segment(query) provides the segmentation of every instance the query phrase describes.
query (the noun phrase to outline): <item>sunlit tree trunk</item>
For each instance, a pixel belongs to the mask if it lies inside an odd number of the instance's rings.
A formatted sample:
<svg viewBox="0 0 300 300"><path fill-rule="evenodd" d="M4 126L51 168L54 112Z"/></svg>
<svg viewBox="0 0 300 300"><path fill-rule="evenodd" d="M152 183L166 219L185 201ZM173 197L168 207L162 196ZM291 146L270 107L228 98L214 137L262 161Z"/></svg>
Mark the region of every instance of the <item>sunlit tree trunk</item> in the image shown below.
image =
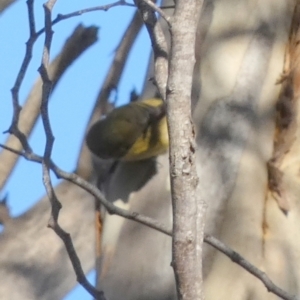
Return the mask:
<svg viewBox="0 0 300 300"><path fill-rule="evenodd" d="M227 244L269 275L274 282L291 294L299 294L298 252L300 247L298 235L298 189L299 165L298 161L297 70L297 22L292 22L293 11L298 9L298 1L255 1L251 0L237 1L205 1L199 24L196 65L193 91L194 119L198 132L197 167L200 178L201 198L207 202L206 232L214 235ZM102 269L99 284L111 299L175 299L174 277L171 266L171 239L138 224L116 217L107 216L104 225ZM151 216L171 226L171 207L168 174L168 156L162 156L156 161L131 165L120 164L106 186L107 197L120 205ZM207 246L204 255L205 299L277 299L254 277L220 253ZM294 35L289 38L291 27Z"/></svg>

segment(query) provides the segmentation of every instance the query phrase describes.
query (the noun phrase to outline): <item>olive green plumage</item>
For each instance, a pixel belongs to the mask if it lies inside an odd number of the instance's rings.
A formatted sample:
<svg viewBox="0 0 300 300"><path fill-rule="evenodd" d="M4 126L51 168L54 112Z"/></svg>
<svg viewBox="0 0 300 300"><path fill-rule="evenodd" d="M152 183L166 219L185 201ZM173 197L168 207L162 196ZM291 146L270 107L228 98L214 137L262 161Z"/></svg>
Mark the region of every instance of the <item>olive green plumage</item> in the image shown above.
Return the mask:
<svg viewBox="0 0 300 300"><path fill-rule="evenodd" d="M133 161L145 159L159 155L167 151L168 147L168 137L164 102L160 99L153 98L146 100L135 102L116 108L104 118L95 123L88 132L86 139L87 144L90 150L97 156L103 159L119 159L127 161Z"/></svg>

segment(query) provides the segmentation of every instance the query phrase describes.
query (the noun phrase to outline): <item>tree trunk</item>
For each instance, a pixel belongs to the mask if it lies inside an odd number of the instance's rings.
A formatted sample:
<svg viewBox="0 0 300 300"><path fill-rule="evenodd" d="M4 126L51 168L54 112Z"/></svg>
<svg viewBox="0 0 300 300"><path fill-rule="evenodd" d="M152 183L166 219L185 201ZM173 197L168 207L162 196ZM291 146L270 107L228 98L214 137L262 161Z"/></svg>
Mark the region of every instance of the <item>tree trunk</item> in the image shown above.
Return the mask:
<svg viewBox="0 0 300 300"><path fill-rule="evenodd" d="M200 179L201 198L209 205L206 217L206 232L214 235L227 244L269 275L274 282L291 294L299 294L299 272L297 266L299 248L298 227L298 152L297 130L293 131L291 142L281 150L280 165L272 147L287 141L275 135L276 105L280 95L280 86L275 83L281 78L293 12L296 1L267 0L262 2L250 0L239 1L216 0L205 3L199 25L196 66L193 91L194 105L193 116L197 129L197 167ZM110 299L175 299L174 279L170 265L171 239L138 224L116 217L107 216L104 225L103 248L103 267L99 282ZM144 165L128 166L123 164L119 166L115 175L110 178L106 191L109 198L136 211L152 216L171 226L171 207L167 173L168 165L167 158L162 156L155 162L156 172L140 189L140 179L148 173ZM277 299L253 276L207 245L204 256L205 299ZM293 101L290 93L285 92L285 101L277 119L283 116L288 102ZM297 108L295 103L294 109L288 111L292 120L297 123ZM295 89L295 84L288 90Z"/></svg>

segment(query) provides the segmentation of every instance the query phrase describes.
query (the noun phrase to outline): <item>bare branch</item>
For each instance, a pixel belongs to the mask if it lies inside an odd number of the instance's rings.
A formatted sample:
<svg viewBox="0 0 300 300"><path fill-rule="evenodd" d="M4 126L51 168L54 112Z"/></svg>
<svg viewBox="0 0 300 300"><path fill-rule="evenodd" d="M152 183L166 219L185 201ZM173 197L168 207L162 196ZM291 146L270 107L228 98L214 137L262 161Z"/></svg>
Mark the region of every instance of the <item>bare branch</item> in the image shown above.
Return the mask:
<svg viewBox="0 0 300 300"><path fill-rule="evenodd" d="M11 88L13 103L13 117L12 122L10 128L6 131L15 135L19 140L22 144L23 148L27 151L32 151L29 146L27 142L26 136L20 131L18 127L19 117L21 109L19 102L19 91L23 80L30 62L32 56L32 52L33 46L36 40L35 34L35 28L34 13L33 0L29 0L26 2L27 4L29 20L30 35L28 40L26 44L26 52L20 69L18 74L14 85L12 89Z"/></svg>
<svg viewBox="0 0 300 300"><path fill-rule="evenodd" d="M83 14L95 11L107 11L112 8L118 6L125 6L134 7L136 6L123 0L119 0L121 1L117 1L110 4L99 6L88 8L80 10L67 14L58 14L56 18L52 21L52 25L54 25L58 23L63 20L79 16ZM45 28L41 28L37 33L37 35L41 35L44 31L45 33Z"/></svg>
<svg viewBox="0 0 300 300"><path fill-rule="evenodd" d="M154 219L138 213L129 211L118 207L108 201L100 191L93 185L83 179L76 174L63 171L59 168L51 161L50 168L58 178L62 178L82 188L96 198L96 200L104 206L110 214L115 214L142 224L167 235L172 237L172 230L168 228L163 224ZM230 259L242 267L260 280L261 280L268 290L285 300L298 300L297 296L290 295L274 284L266 274L253 265L238 253L219 240L212 236L205 234L204 237L204 242L205 242L224 254ZM30 161L42 164L44 158L33 153L20 152L20 151L10 148L4 145L0 144L1 147L17 155L19 155Z"/></svg>
<svg viewBox="0 0 300 300"><path fill-rule="evenodd" d="M191 98L192 80L195 61L195 42L197 25L203 1L199 0L192 1L176 0L175 11L172 21L171 36L170 71L168 79L167 92L167 113L170 144L170 174L173 211L172 265L174 269L178 299L183 300L203 299L202 276L202 245L204 230L204 216L206 205L199 197L198 186L199 180L196 168L196 153L195 131L191 116Z"/></svg>
<svg viewBox="0 0 300 300"><path fill-rule="evenodd" d="M166 87L168 75L168 49L166 39L164 34L152 8L142 0L134 0L134 1L140 12L143 20L148 31L152 44L154 54L155 78L155 83L161 96L165 101L166 97Z"/></svg>
<svg viewBox="0 0 300 300"><path fill-rule="evenodd" d="M81 263L75 250L70 234L69 234L63 230L57 222L52 222L54 223L49 224L49 227L53 229L55 233L59 236L64 243L65 247L67 251L71 262L79 284L80 284L96 299L102 300L106 300L106 299L103 292L96 289L89 283L84 273L82 268ZM56 197L54 193L53 191L53 196Z"/></svg>
<svg viewBox="0 0 300 300"><path fill-rule="evenodd" d="M170 17L166 15L162 9L163 9L163 7L161 8L159 7L154 3L150 0L143 0L145 3L155 11L159 13L161 16L166 22L168 25L170 29L171 26ZM173 7L174 9L174 6Z"/></svg>
<svg viewBox="0 0 300 300"><path fill-rule="evenodd" d="M58 223L59 212L62 206L57 198L52 185L50 175L50 170L51 156L54 139L51 127L48 111L48 104L52 86L52 82L49 77L49 58L53 32L52 30L51 15L52 9L56 2L56 0L50 0L44 5L45 17L45 41L42 59L42 63L39 69L43 82L43 90L41 106L41 115L46 136L46 144L44 154L42 161L43 173L43 180L51 206L51 217L49 221L48 226L61 238L64 243L71 261L77 277L77 279L90 294L97 299L105 300L104 294L93 287L87 280L85 276L80 262L73 245L70 235L63 230Z"/></svg>
<svg viewBox="0 0 300 300"><path fill-rule="evenodd" d="M52 29L51 18L51 13L52 9L56 2L56 0L50 0L44 5L45 19L45 39L43 52L42 59L42 63L39 69L40 74L43 82L42 93L41 111L41 115L46 136L46 143L44 155L45 165L48 172L49 170L48 166L51 154L54 141L54 137L52 133L48 112L48 103L52 88L52 81L50 80L48 71L49 63L50 51L53 33ZM45 175L48 176L49 174Z"/></svg>
<svg viewBox="0 0 300 300"><path fill-rule="evenodd" d="M51 63L49 66L49 76L52 82L52 89L55 88L60 78L71 64L89 47L97 41L97 27L85 27L79 25L65 43L61 52ZM42 88L42 81L40 77L31 90L21 111L19 117L18 126L23 133L28 137L37 120L40 111ZM4 186L16 164L18 157L7 151L2 151L0 154L0 189ZM22 146L16 136L10 135L5 142L6 146L16 149L21 150Z"/></svg>
<svg viewBox="0 0 300 300"><path fill-rule="evenodd" d="M209 235L205 235L204 241L212 246L216 249L224 254L234 262L256 277L264 284L268 291L278 296L283 299L288 300L295 300L299 299L296 296L290 295L286 292L274 284L267 275L267 274L262 271L248 261L238 253L233 250L214 237Z"/></svg>
<svg viewBox="0 0 300 300"><path fill-rule="evenodd" d="M85 29L83 30L81 26L76 32L80 31L77 34L76 33L76 38L71 37L72 41L68 41L65 46L63 52L56 60L52 71L52 64L49 68L49 77L54 85L57 81L57 73L62 73L62 66L66 67L68 64L68 60L72 61L73 56L78 55L82 52L84 45L90 40L89 44L91 44L91 40L96 41L96 31L89 30ZM118 82L121 73L125 63L124 62L128 54L130 48L141 27L142 23L141 19L138 13L136 13L130 26L128 31L125 35L117 50L114 62L118 61L117 66L111 74L114 81ZM82 273L74 263L74 256L70 257L70 258L76 273L78 282L80 283L88 289L89 289L85 282L86 281L85 277L83 278L80 274ZM36 99L34 107L38 107L40 100L41 81L39 81L34 88L35 92L30 93L34 94L32 98ZM33 115L37 115L39 113L33 114L32 111L32 106L29 115L23 116L26 120L34 118ZM19 149L19 144L15 147L12 145L8 144L6 145ZM68 253L75 252L67 248ZM18 156L13 155L16 161ZM105 95L102 92L102 100ZM63 243L67 244L66 239ZM108 84L109 80L108 79L107 84L111 86L111 84ZM9 152L2 152L6 154ZM24 114L24 108L22 112ZM83 161L80 158L79 161ZM52 195L53 198L56 195ZM65 235L69 235L66 232ZM100 297L99 293L97 297ZM23 130L26 132L28 130ZM51 185L49 189L47 190L51 189ZM58 232L55 233L59 234ZM26 105L25 108L26 111ZM22 113L21 116L22 119ZM76 256L75 259L76 262Z"/></svg>
<svg viewBox="0 0 300 300"><path fill-rule="evenodd" d="M79 16L86 13L97 11L107 11L112 8L115 7L119 6L136 7L136 5L129 3L124 0L120 0L109 4L103 5L89 8L83 9L66 14L58 14L56 18L52 21L52 25L54 25L60 22L60 21ZM165 20L169 26L171 25L169 21L169 17L164 13L163 9L170 9L175 7L173 6L169 6L159 7L152 2L148 0L144 0L146 4L150 7L155 11L157 11ZM36 34L37 36L41 35L45 30L45 28L41 28Z"/></svg>
<svg viewBox="0 0 300 300"><path fill-rule="evenodd" d="M97 187L82 178L74 173L69 173L62 170L51 161L50 164L50 168L59 179L64 179L82 188L88 192L96 198L98 202L106 208L109 214L115 214L123 217L127 219L133 220L165 234L170 235L172 234L170 229L169 229L164 225L157 221L149 217L140 214L136 212L132 212L118 207L112 203L108 201ZM0 144L0 148L1 147L16 154L21 156L30 161L42 164L43 162L43 157L40 156L33 153L22 152L8 147L4 145Z"/></svg>

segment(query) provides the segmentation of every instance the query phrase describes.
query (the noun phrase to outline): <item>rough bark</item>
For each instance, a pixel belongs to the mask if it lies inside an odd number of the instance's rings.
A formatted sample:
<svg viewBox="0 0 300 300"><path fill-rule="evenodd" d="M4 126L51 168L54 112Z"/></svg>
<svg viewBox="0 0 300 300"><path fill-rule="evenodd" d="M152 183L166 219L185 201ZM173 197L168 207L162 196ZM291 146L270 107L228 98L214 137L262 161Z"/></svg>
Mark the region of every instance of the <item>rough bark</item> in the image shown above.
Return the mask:
<svg viewBox="0 0 300 300"><path fill-rule="evenodd" d="M197 26L202 6L202 1L192 1L188 2L177 0L174 13L171 19L171 44L169 74L167 86L167 115L170 144L170 174L173 215L172 260L176 283L178 299L203 299L202 260L205 203L201 199L198 188L199 182L196 167L196 155L195 130L191 115L191 94L193 78L193 72L195 65L195 47Z"/></svg>

